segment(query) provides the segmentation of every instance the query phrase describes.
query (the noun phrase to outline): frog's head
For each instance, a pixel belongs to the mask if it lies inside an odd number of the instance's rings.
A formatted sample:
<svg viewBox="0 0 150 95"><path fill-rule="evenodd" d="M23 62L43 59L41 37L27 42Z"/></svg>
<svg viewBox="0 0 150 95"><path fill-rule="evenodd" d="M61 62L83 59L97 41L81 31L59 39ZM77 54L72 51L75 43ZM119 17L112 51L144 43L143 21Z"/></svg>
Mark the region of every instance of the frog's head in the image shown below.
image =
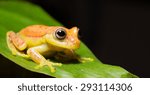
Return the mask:
<svg viewBox="0 0 150 95"><path fill-rule="evenodd" d="M47 33L46 37L45 35L46 39L46 40L48 43L57 47L68 49L74 50L79 48L80 44L80 40L78 38L78 33L79 29L76 27L70 28L72 29L66 29L68 28L53 26L55 27L50 27L49 33Z"/></svg>

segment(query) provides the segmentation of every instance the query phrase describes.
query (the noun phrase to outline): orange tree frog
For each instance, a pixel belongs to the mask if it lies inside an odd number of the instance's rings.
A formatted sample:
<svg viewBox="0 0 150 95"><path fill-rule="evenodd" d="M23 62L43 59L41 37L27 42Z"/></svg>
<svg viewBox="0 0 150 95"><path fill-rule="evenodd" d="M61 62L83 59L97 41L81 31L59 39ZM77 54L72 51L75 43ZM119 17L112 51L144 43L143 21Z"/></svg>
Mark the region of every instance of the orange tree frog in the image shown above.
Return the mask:
<svg viewBox="0 0 150 95"><path fill-rule="evenodd" d="M91 61L94 59L82 57L84 58L82 58L76 55L74 51L80 47L80 41L78 38L78 28L76 27L74 27L70 29L65 28L65 27L58 26L54 26L36 25L31 25L21 30L20 32L16 33L12 31L7 32L7 44L13 55L17 55L22 57L29 58L39 65L36 66L36 68L39 68L45 66L45 65L49 67L51 71L51 72L55 72L55 66L60 66L63 64L59 63L53 62L49 60L46 60L45 56L52 57L53 57L59 60L68 60L75 59L81 62L90 61Z"/></svg>

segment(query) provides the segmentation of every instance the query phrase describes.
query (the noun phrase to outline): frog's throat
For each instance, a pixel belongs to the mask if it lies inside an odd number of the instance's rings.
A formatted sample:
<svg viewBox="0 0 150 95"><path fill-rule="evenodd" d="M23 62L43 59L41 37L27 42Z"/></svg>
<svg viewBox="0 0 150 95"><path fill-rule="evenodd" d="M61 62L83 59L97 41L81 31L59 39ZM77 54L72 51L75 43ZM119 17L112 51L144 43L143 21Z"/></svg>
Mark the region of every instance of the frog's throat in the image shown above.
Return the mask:
<svg viewBox="0 0 150 95"><path fill-rule="evenodd" d="M48 41L48 44L52 46L53 48L62 49L60 48L65 49L72 51L73 51L79 48L79 46L75 46L71 45L73 46L69 45L66 45L58 44L52 41Z"/></svg>

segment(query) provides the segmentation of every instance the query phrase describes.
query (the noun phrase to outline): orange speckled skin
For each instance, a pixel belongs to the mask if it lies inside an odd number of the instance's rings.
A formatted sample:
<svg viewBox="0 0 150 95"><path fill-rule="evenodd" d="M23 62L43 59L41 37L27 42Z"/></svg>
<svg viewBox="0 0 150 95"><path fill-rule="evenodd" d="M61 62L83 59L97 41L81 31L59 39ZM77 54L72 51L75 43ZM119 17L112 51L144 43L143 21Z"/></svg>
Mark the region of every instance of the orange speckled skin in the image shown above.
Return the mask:
<svg viewBox="0 0 150 95"><path fill-rule="evenodd" d="M51 32L51 28L50 30L49 26L41 25L32 25L34 26L29 26L21 30L19 33L26 36L33 37L39 37L43 36L48 33L49 29Z"/></svg>

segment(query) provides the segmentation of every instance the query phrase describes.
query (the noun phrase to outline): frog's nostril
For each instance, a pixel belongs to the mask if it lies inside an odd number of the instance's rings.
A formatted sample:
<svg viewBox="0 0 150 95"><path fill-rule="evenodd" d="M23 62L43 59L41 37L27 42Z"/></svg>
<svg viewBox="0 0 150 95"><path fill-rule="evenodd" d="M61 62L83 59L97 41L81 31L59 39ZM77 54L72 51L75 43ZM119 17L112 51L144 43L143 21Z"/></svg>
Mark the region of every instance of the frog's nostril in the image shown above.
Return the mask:
<svg viewBox="0 0 150 95"><path fill-rule="evenodd" d="M75 41L75 39L74 38L70 38L70 41L74 43Z"/></svg>

